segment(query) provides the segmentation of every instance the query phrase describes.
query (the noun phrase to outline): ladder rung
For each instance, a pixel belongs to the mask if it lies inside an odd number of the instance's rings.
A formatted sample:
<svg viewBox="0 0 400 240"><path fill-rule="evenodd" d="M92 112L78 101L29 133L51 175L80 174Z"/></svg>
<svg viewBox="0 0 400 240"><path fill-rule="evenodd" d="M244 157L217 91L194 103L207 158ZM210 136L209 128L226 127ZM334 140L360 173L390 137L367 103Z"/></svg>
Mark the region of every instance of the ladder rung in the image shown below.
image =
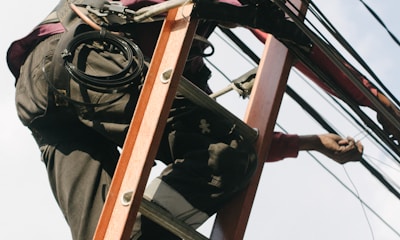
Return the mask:
<svg viewBox="0 0 400 240"><path fill-rule="evenodd" d="M220 116L230 121L235 126L235 130L239 132L247 141L254 142L256 141L258 136L258 132L256 129L252 128L239 118L225 108L214 100L192 83L186 79L182 78L178 87L178 92L196 104L209 110L215 114Z"/></svg>
<svg viewBox="0 0 400 240"><path fill-rule="evenodd" d="M204 236L193 228L181 221L172 216L169 212L164 209L156 204L151 202L143 197L139 210L144 216L145 216L154 222L158 224L171 232L177 236L183 239L188 240L204 240L209 239Z"/></svg>

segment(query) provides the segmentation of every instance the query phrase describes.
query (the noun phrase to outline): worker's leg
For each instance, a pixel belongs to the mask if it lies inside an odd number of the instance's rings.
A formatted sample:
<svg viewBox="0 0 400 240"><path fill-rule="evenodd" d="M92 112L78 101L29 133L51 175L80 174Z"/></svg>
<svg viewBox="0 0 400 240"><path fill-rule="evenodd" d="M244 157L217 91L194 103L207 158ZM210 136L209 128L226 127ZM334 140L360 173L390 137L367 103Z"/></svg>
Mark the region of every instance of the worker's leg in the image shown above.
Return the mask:
<svg viewBox="0 0 400 240"><path fill-rule="evenodd" d="M30 128L40 147L42 154L42 159L46 165L52 190L57 201L71 229L73 240L84 240L91 239L98 221L113 171L119 155L115 144L80 123L69 106L55 106L48 82L48 72L42 70L50 68L52 57L60 35L56 35L47 39L40 43L28 57L22 69L16 88L16 101L18 114L22 122Z"/></svg>
<svg viewBox="0 0 400 240"><path fill-rule="evenodd" d="M64 124L56 128L41 130L33 130L39 142L41 140L40 147L42 154L42 159L46 165L49 178L50 185L56 200L70 228L74 240L84 240L91 239L95 231L111 181L112 175L119 157L119 153L115 144L89 129L85 126L77 124Z"/></svg>
<svg viewBox="0 0 400 240"><path fill-rule="evenodd" d="M73 108L71 102L64 106L59 106L52 90L49 85L54 51L61 35L55 35L41 42L26 59L16 86L16 102L18 114L22 122L31 129L33 134L39 145L42 153L42 158L47 168L50 184L55 197L69 225L74 240L85 240L92 239L104 202L115 166L119 156L117 149L117 144L104 137L101 133L105 133L106 129L102 128L102 131L95 131L78 120L76 108L80 114L91 113L97 109L92 106L77 106ZM96 102L102 102L102 95L96 95ZM112 116L106 115L110 118L104 119L111 122ZM82 91L82 95L88 92ZM128 107L125 102L124 107ZM122 129L127 129L126 125Z"/></svg>

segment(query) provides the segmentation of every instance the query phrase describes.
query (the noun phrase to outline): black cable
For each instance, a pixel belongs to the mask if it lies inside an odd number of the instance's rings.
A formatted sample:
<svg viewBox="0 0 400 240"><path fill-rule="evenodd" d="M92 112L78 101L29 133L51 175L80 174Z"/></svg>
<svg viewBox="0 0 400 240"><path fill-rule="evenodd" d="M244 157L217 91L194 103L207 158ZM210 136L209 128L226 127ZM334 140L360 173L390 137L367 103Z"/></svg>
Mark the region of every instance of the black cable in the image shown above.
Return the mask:
<svg viewBox="0 0 400 240"><path fill-rule="evenodd" d="M326 75L326 74L313 64L307 56L303 52L296 49L292 47L292 53L299 59L310 69L317 75L319 79L323 81L326 85L334 91L337 96L341 99L361 118L363 122L379 136L399 157L400 155L400 150L399 146L389 139L385 133L379 128L375 122L371 120L369 116L362 111L357 103L350 97L339 87L334 83L331 78Z"/></svg>
<svg viewBox="0 0 400 240"><path fill-rule="evenodd" d="M399 233L390 225L377 213L366 203L337 177L319 161L316 158L315 160L327 171L340 183L355 197L360 200L361 203L365 206L387 226L397 234ZM396 190L395 188L388 183L382 174L372 167L369 163L362 159L361 164L386 187L387 187L389 191L399 198L400 198L400 194ZM227 29L224 29L227 34L227 36L239 46L244 46L245 52L250 53L248 57L252 58L257 64L260 60L257 55L252 52L252 50L247 47L234 33ZM335 132L333 128L324 120L322 116L311 107L309 108L305 108L310 111L309 114L315 118L322 125L320 126L326 127L327 130L331 132ZM293 93L300 96L296 93L288 86L286 93ZM302 102L307 103L304 99L300 98L297 102Z"/></svg>
<svg viewBox="0 0 400 240"><path fill-rule="evenodd" d="M120 92L125 89L142 76L144 67L144 58L143 54L138 46L130 40L124 37L113 34L106 31L88 31L75 36L68 45L63 53L63 57L65 62L65 67L68 72L75 81L89 89L100 92L107 93L113 93ZM87 74L72 63L77 50L81 45L87 43L91 44L97 41L101 46L101 48L108 48L105 50L123 54L127 62L123 69L118 73L106 76L96 76Z"/></svg>
<svg viewBox="0 0 400 240"><path fill-rule="evenodd" d="M286 93L292 98L307 112L324 128L329 132L338 134L337 133L325 120L317 111L302 98L291 88L287 85ZM400 194L385 178L381 173L374 168L363 158L362 158L360 162L364 167L382 183L389 191L399 199L400 199Z"/></svg>
<svg viewBox="0 0 400 240"><path fill-rule="evenodd" d="M400 105L399 101L397 99L383 83L374 72L354 49L337 30L332 24L312 1L309 1L310 5L310 9L309 7L310 12L314 14L314 15L330 33L354 58L372 77L388 96L398 105Z"/></svg>
<svg viewBox="0 0 400 240"><path fill-rule="evenodd" d="M302 21L303 17L300 18L280 0L276 0L275 2L295 23L303 32L305 34L313 41L314 45L318 46L324 54L326 54L332 61L351 81L367 98L375 107L377 112L381 114L391 122L396 127L400 128L400 123L386 107L382 105L376 97L362 84L348 67L344 65L344 58L328 41L323 41L310 30ZM381 87L385 89L387 95L389 95L396 104L399 104L397 100L380 81L374 73L342 36L336 30L329 21L325 18L321 12L318 14L322 15L325 20L325 22L316 16L319 20L334 37L350 52L369 73L373 76L376 81L380 83ZM399 152L398 146L387 136L381 130L375 126L376 124L367 117L364 117L367 125L372 127L373 130L382 138L386 138L385 141L392 147L394 151ZM356 114L363 113L359 109L353 108ZM292 49L296 49L297 47L293 45L288 47ZM288 1L293 7L299 11L290 1ZM310 1L310 5L314 4Z"/></svg>
<svg viewBox="0 0 400 240"><path fill-rule="evenodd" d="M230 30L228 28L220 27L218 28L235 43L245 54L257 64L259 64L260 58L239 38Z"/></svg>
<svg viewBox="0 0 400 240"><path fill-rule="evenodd" d="M348 118L349 118L353 121L355 125L362 129L362 131L367 133L382 149L394 159L394 161L400 162L399 158L395 155L391 149L384 144L383 145L382 139L378 138L376 135L372 134L370 130L364 125L355 116L351 114L349 110L343 106L343 104L338 101L338 99L333 96L329 95L330 99L343 111L342 115L347 114ZM310 87L314 88L309 83L308 83ZM299 77L301 77L300 73L298 73ZM313 89L317 92L316 88ZM305 83L306 81L308 80L304 79ZM327 99L324 100L328 101Z"/></svg>
<svg viewBox="0 0 400 240"><path fill-rule="evenodd" d="M249 48L247 46L243 41L239 38L230 30L225 28L226 29L221 29L224 33L228 33L227 36L240 48L244 47L244 51L249 54L249 56L254 62L258 64L260 62L260 58ZM364 160L362 160L361 163L370 173L374 176L393 194L400 199L400 193L396 191L394 187L389 184L381 174ZM315 117L317 121L322 125L320 126L326 127L326 130L330 132L335 132L333 128L319 115L319 113L310 107L306 107L305 109L313 118ZM306 103L306 101L298 99L299 102ZM290 88L287 88L286 91L287 93L290 92Z"/></svg>
<svg viewBox="0 0 400 240"><path fill-rule="evenodd" d="M389 30L385 24L378 15L374 12L372 8L371 8L362 0L359 1L367 8L367 9L373 16L381 25L387 32L393 40L398 46L400 46L400 42L394 34Z"/></svg>
<svg viewBox="0 0 400 240"><path fill-rule="evenodd" d="M295 13L279 0L274 2L289 15L298 26L307 36L311 38L315 45L319 47L323 53L327 55L332 61L351 81L367 98L375 107L377 112L383 114L396 128L400 123L379 101L357 78L354 74L348 67L344 65L344 57L331 45L323 41L311 31ZM375 122L370 119L359 107L342 89L338 88L332 80L325 73L315 66L301 49L298 49L297 46L292 44L283 42L296 56L322 80L333 90L337 93L338 96L344 100L363 121L389 146L400 156L400 147L395 143L377 126ZM343 38L344 44L346 44L355 52L347 43Z"/></svg>

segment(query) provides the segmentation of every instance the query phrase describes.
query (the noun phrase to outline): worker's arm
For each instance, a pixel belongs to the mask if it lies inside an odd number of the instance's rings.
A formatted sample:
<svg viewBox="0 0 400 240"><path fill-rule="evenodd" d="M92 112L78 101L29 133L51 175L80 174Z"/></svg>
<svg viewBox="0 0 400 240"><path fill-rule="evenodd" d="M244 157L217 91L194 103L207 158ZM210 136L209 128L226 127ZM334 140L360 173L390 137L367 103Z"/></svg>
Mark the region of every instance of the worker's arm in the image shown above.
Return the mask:
<svg viewBox="0 0 400 240"><path fill-rule="evenodd" d="M357 161L361 160L363 149L362 144L349 137L343 139L340 135L330 133L324 134L304 135L286 134L275 132L272 141L268 158L265 162L273 162L281 160L285 158L293 158L297 157L300 151L317 151L323 154L341 164L351 161Z"/></svg>
<svg viewBox="0 0 400 240"><path fill-rule="evenodd" d="M299 136L299 151L305 150L308 151L317 151L323 154L337 162L343 164L352 161L357 161L361 160L362 155L363 151L363 145L359 141L355 141L352 137L343 138L338 135L329 133L327 134L313 135L309 135Z"/></svg>

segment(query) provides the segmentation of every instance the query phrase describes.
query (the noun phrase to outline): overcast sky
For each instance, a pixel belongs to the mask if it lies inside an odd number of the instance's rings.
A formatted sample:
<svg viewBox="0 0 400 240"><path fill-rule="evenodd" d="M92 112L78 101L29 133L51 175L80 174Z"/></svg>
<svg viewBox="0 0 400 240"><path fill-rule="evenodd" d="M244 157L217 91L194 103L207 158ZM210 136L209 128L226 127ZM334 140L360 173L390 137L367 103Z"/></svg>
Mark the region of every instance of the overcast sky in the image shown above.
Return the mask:
<svg viewBox="0 0 400 240"><path fill-rule="evenodd" d="M270 163L265 166L246 234L245 239L254 240L270 239L275 240L349 240L360 239L391 240L400 239L400 201L391 194L358 163L351 163L341 166L317 154L312 158L306 153L301 153L297 159L289 159L276 163ZM1 120L2 132L0 136L1 155L0 159L0 185L2 193L0 197L0 239L10 239L71 240L69 229L58 208L50 190L44 165L40 160L39 150L29 132L18 120L14 104L14 80L5 63L6 50L11 42L25 35L56 5L57 1L40 0L15 3L7 1L3 3L3 13L0 17L3 24L3 31L1 41L1 60L0 105L3 112ZM367 62L379 77L395 96L400 97L400 90L398 81L400 56L400 49L358 0L337 0L333 1L319 0L314 2ZM310 82L298 75L297 71L292 71L288 84L314 105L321 114L344 136L349 135L362 140L365 145L365 157L395 181L400 182L399 166L390 159L356 128L326 100L326 96L321 91L316 92ZM285 95L278 119L278 123L291 133L306 134L326 132L320 127L289 98ZM244 61L220 40L217 35L210 38L216 47L216 53L212 60L232 79L252 68L248 62ZM397 0L370 1L364 1L371 6L395 35L400 38L399 10L400 4ZM240 99L234 92L219 100L230 109L239 115L243 114L246 102ZM261 55L263 47L255 38L243 31L238 31L246 42L253 47L257 54ZM214 90L228 83L217 73L213 73L216 82L213 86ZM339 179L362 199L368 206L363 208L359 200L350 193L337 179ZM206 233L212 223L208 222L201 230ZM331 171L332 175L315 160L316 159ZM370 212L369 207L377 214Z"/></svg>

